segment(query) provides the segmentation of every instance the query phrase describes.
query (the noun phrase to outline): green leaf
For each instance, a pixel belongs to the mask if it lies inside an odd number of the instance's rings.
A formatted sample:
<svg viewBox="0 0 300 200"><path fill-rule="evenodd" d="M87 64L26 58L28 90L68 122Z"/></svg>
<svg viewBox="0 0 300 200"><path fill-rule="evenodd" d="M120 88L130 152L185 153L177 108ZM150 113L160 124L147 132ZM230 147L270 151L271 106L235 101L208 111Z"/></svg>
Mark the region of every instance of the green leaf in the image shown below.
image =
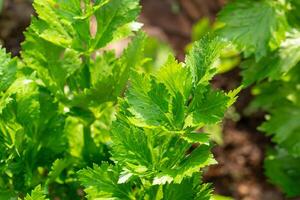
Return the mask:
<svg viewBox="0 0 300 200"><path fill-rule="evenodd" d="M38 15L38 20L36 17L32 22L29 31L35 34L44 40L55 45L62 47L69 47L72 42L72 37L75 37L75 32L72 28L71 23L66 20L63 20L58 11L60 9L60 5L57 0L36 0L33 4L34 8ZM78 1L76 6L80 6Z"/></svg>
<svg viewBox="0 0 300 200"><path fill-rule="evenodd" d="M290 154L295 155L295 156L300 155L300 135L299 137L300 126L299 122L300 116L300 111L299 107L291 105L285 105L280 108L277 108L272 111L270 119L263 123L263 124L260 128L260 130L262 130L273 136L273 141L275 142L281 147L285 148Z"/></svg>
<svg viewBox="0 0 300 200"><path fill-rule="evenodd" d="M85 187L85 191L87 194L87 198L91 200L96 199L114 199L118 200L125 199L129 199L129 200L133 199L131 192L131 184L118 184L119 175L119 171L118 167L111 166L105 163L100 166L94 165L93 169L91 168L81 170L78 172L79 178L82 183Z"/></svg>
<svg viewBox="0 0 300 200"><path fill-rule="evenodd" d="M112 0L100 9L96 10L94 14L97 20L97 32L94 41L94 46L93 48L97 49L105 46L109 42L113 39L113 34L119 27L135 20L140 12L139 1L137 0L126 0L120 1L116 0Z"/></svg>
<svg viewBox="0 0 300 200"><path fill-rule="evenodd" d="M42 78L43 81L50 90L55 94L62 96L64 93L64 87L68 78L74 74L74 73L82 68L80 53L75 51L71 49L65 49L47 41L43 39L36 35L29 29L26 34L26 40L22 46L23 50L22 53L22 57L25 63L31 68L37 72L38 76Z"/></svg>
<svg viewBox="0 0 300 200"><path fill-rule="evenodd" d="M0 92L5 91L13 82L16 78L17 64L17 59L11 59L9 54L6 54L5 50L0 48Z"/></svg>
<svg viewBox="0 0 300 200"><path fill-rule="evenodd" d="M299 187L298 186L300 183L300 173L299 168L300 160L298 156L296 157L291 156L290 154L283 149L277 148L276 150L270 151L268 153L264 163L265 167L265 172L268 177L269 177L271 182L279 186L285 191L289 198L290 197L296 197L300 195Z"/></svg>
<svg viewBox="0 0 300 200"><path fill-rule="evenodd" d="M181 184L173 184L165 185L163 188L163 200L170 200L168 199L177 200L187 199L202 200L210 200L212 191L210 185L208 184L200 184L200 177L198 173L191 178L185 178Z"/></svg>
<svg viewBox="0 0 300 200"><path fill-rule="evenodd" d="M118 164L124 167L129 171L134 174L142 177L147 176L151 179L151 174L155 175L153 180L153 184L164 184L167 182L171 182L180 183L184 177L191 176L201 168L210 164L215 163L210 153L210 148L206 145L201 145L197 148L189 155L185 157L185 153L195 142L206 143L207 141L206 137L202 137L192 136L192 134L182 135L169 132L159 131L156 129L138 128L120 119L114 123L112 132L113 148L112 153L114 161L118 161Z"/></svg>
<svg viewBox="0 0 300 200"><path fill-rule="evenodd" d="M210 147L207 145L200 145L199 147L192 151L190 155L189 155L178 163L176 163L176 165L172 167L171 166L167 169L162 171L154 180L154 185L155 183L157 178L160 178L164 176L172 177L172 180L174 180L174 183L181 183L184 178L187 177L192 177L194 173L198 172L200 168L201 169L209 165L215 164L216 162L210 152ZM156 184L160 184L162 183L158 183Z"/></svg>
<svg viewBox="0 0 300 200"><path fill-rule="evenodd" d="M283 9L283 5L279 2L275 1L264 0L254 1L248 0L240 1L242 0L237 0L231 3L230 3L219 13L218 20L224 24L224 27L218 32L221 36L228 39L236 44L239 48L245 52L246 57L254 53L256 57L256 60L258 60L267 55L267 54L271 49L271 41L277 41L277 43L284 38L284 33L287 28L287 24Z"/></svg>
<svg viewBox="0 0 300 200"><path fill-rule="evenodd" d="M274 67L276 71L270 73L270 77L272 80L277 79L283 74L287 74L290 70L298 64L300 60L300 52L299 54L300 46L300 32L295 30L294 31L287 34L287 37L285 41L283 41L279 49L275 59L276 59L274 64L273 65L273 69Z"/></svg>
<svg viewBox="0 0 300 200"><path fill-rule="evenodd" d="M25 200L49 200L46 197L46 196L40 185L38 186L33 190L32 189L31 195L27 194L25 198ZM21 200L20 197L19 199Z"/></svg>
<svg viewBox="0 0 300 200"><path fill-rule="evenodd" d="M37 84L32 80L26 79L17 79L13 84L8 90L8 93L10 93L10 95L16 95L17 107L17 109L16 114L18 122L24 126L30 127L30 123L34 126L34 122L39 118L40 112L39 93Z"/></svg>
<svg viewBox="0 0 300 200"><path fill-rule="evenodd" d="M295 31L287 34L287 40L283 41L281 45L277 51L268 56L263 58L257 63L253 60L246 61L243 66L244 70L242 73L243 77L243 83L247 86L253 83L261 81L267 78L270 80L279 80L291 70L296 67L300 60L300 56L299 52L300 48L300 35L299 31Z"/></svg>
<svg viewBox="0 0 300 200"><path fill-rule="evenodd" d="M156 75L157 79L157 81L164 84L172 96L177 96L178 94L176 93L180 93L183 98L184 96L184 99L188 99L192 88L192 79L191 74L187 67L183 67L182 63L178 63L175 59L174 56L169 56L168 60L167 61L160 69L157 73Z"/></svg>
<svg viewBox="0 0 300 200"><path fill-rule="evenodd" d="M127 94L128 98L128 102L131 107L129 110L135 115L137 119L147 124L155 126L156 125L163 125L170 126L170 120L168 116L168 110L169 112L168 104L170 99L170 95L167 90L165 86L154 81L151 82L151 77L144 74L133 73L131 80L131 87Z"/></svg>
<svg viewBox="0 0 300 200"><path fill-rule="evenodd" d="M223 117L226 110L230 105L229 106L230 97L228 97L225 93L220 91L218 92L212 90L212 89L199 85L196 89L196 95L192 103L192 112L193 124L197 125L211 124L219 122Z"/></svg>
<svg viewBox="0 0 300 200"><path fill-rule="evenodd" d="M226 43L219 38L211 35L207 35L200 40L194 43L192 48L186 58L186 64L189 69L190 69L193 80L194 85L198 84L199 83L206 83L214 76L216 72L217 63L219 56L220 58L221 51L226 45Z"/></svg>
<svg viewBox="0 0 300 200"><path fill-rule="evenodd" d="M113 144L112 155L113 159L121 163L126 166L127 165L135 165L137 172L139 168L146 168L152 164L152 154L151 156L152 147L148 145L147 136L146 132L139 128L132 126L125 122L119 121L118 122L114 122L112 130L112 136Z"/></svg>
<svg viewBox="0 0 300 200"><path fill-rule="evenodd" d="M56 159L53 163L52 168L51 166L51 170L48 175L47 184L51 183L57 179L66 168L70 166L71 160L67 158L65 159Z"/></svg>

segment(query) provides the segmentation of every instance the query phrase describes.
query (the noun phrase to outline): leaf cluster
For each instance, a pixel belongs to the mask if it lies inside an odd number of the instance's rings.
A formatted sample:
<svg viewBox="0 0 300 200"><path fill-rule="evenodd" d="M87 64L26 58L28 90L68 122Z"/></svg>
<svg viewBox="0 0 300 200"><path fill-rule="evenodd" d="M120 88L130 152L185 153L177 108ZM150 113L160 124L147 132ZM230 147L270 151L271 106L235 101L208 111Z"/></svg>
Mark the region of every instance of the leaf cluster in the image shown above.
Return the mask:
<svg viewBox="0 0 300 200"><path fill-rule="evenodd" d="M299 133L300 129L300 86L300 73L299 69L300 56L299 52L300 44L300 40L299 13L300 5L297 0L287 0L283 1L269 0L259 0L255 1L245 0L237 0L228 4L219 15L219 21L223 23L223 27L217 31L223 37L233 42L244 54L244 62L242 66L243 85L248 86L255 83L253 91L257 98L251 103L251 108L262 109L268 113L266 120L259 128L270 136L275 144L274 149L270 149L269 153L266 158L265 165L266 173L272 182L278 185L290 196L295 196L300 195L299 184L299 176L300 172L299 161L300 153L299 149L300 143Z"/></svg>
<svg viewBox="0 0 300 200"><path fill-rule="evenodd" d="M106 198L119 199L210 199L210 190L208 185L200 182L199 170L215 162L210 151L209 135L196 131L205 125L218 123L222 118L226 109L232 104L236 97L237 90L226 94L211 88L209 81L216 71L214 67L221 50L224 46L223 42L215 38L207 37L196 43L187 58L185 63L178 63L171 55L168 60L157 72L150 74L132 72L129 87L124 99L119 100L120 107L117 117L112 126L112 148L111 152L114 165L104 164L80 171L79 176L85 187L89 199ZM96 181L93 177L98 177Z"/></svg>
<svg viewBox="0 0 300 200"><path fill-rule="evenodd" d="M99 0L92 3L89 1L35 0L33 5L38 16L32 18L32 23L25 33L26 40L22 45L21 58L12 58L2 48L0 52L0 199L6 199L20 197L39 184L49 192L49 196L71 199L79 199L76 191L80 188L77 178L76 171L84 167L107 160L109 156L108 150L110 141L109 132L116 108L117 98L122 95L129 77L129 73L141 60L143 34L138 34L123 52L117 54L108 48L113 42L136 35L137 25L135 21L139 13L140 7L137 1ZM32 199L41 199L37 191L33 191ZM56 188L60 191L57 195Z"/></svg>

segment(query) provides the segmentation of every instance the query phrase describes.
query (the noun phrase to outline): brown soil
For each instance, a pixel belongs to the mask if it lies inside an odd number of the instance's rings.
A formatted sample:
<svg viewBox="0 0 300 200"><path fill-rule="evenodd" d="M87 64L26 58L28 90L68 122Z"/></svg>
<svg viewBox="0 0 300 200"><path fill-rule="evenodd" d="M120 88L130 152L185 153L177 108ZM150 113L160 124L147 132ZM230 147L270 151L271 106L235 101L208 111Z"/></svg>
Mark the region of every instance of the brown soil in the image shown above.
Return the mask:
<svg viewBox="0 0 300 200"><path fill-rule="evenodd" d="M24 37L22 33L30 23L30 17L33 12L32 6L31 5L31 1L27 0L6 0L5 2L4 0L3 11L1 12L0 19L0 44L3 44L7 50L8 51L12 53L12 55L18 55L20 50L20 44L24 39Z"/></svg>
<svg viewBox="0 0 300 200"><path fill-rule="evenodd" d="M225 120L223 134L224 144L213 149L214 156L220 163L207 169L204 178L206 182L214 182L215 192L222 195L231 196L235 199L252 200L281 200L285 199L282 193L276 188L267 182L267 180L263 173L263 162L265 150L270 143L269 139L255 129L263 120L263 113L258 113L249 118L242 113L252 98L248 89L241 92L236 107L237 112L240 114L241 118L237 123L229 119ZM142 0L143 10L140 20L145 24L144 29L150 34L158 37L169 42L175 50L180 61L184 59L184 48L190 41L191 29L193 24L202 17L207 16L213 20L221 7L225 0ZM7 0L4 5L4 9L0 16L0 42L14 55L18 55L20 48L20 43L24 38L22 33L28 25L30 21L30 16L33 12L30 1L28 0ZM218 76L214 80L214 85L219 88L226 89L232 89L239 85L240 79L239 74L239 70L236 69L228 73Z"/></svg>
<svg viewBox="0 0 300 200"><path fill-rule="evenodd" d="M141 20L145 25L145 30L151 35L165 39L168 43L172 45L173 49L177 52L177 55L180 60L184 60L184 48L190 41L192 25L200 19L200 18L205 16L211 18L209 19L214 19L216 14L221 7L225 0L141 0L143 8L141 16Z"/></svg>

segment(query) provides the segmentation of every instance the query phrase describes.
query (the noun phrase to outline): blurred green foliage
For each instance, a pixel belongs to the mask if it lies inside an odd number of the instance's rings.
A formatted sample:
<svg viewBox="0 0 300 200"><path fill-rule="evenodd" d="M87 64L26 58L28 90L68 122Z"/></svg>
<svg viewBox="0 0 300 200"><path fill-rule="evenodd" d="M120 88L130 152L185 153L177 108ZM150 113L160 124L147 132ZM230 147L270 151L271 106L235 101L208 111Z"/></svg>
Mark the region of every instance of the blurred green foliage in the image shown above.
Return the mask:
<svg viewBox="0 0 300 200"><path fill-rule="evenodd" d="M152 37L148 37L145 42L144 51L144 57L148 59L143 64L143 70L148 73L151 73L157 71L167 60L170 55L175 55L171 47L166 43L156 38Z"/></svg>
<svg viewBox="0 0 300 200"><path fill-rule="evenodd" d="M0 14L1 14L3 7L3 0L0 0Z"/></svg>
<svg viewBox="0 0 300 200"><path fill-rule="evenodd" d="M239 51L232 45L228 45L227 47L222 50L218 65L218 73L222 74L227 72L238 66L241 62L241 58L239 54ZM192 41L197 41L210 32L214 32L218 30L223 25L220 23L216 22L212 23L209 18L205 17L201 19L193 26L192 31ZM186 49L187 53L191 47L192 42L191 44L187 45Z"/></svg>
<svg viewBox="0 0 300 200"><path fill-rule="evenodd" d="M272 138L275 146L268 151L265 162L265 171L271 182L277 184L289 196L300 196L300 190L299 186L300 168L299 162L300 154L300 69L300 25L299 20L300 14L300 5L298 0L288 0L284 1L270 0L260 0L256 1L246 0L238 0L230 3L221 11L218 17L218 21L224 25L217 31L220 36L225 38L233 43L239 51L243 52L242 73L244 86L249 86L254 85L252 92L256 97L247 110L248 113L260 109L268 113L266 116L266 121L258 128Z"/></svg>

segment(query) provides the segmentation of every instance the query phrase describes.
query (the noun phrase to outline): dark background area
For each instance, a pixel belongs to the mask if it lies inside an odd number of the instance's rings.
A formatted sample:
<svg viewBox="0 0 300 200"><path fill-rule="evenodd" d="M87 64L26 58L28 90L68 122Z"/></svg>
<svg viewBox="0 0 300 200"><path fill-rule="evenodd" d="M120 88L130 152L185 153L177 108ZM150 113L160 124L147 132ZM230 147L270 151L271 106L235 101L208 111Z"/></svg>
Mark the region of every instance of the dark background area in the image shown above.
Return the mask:
<svg viewBox="0 0 300 200"><path fill-rule="evenodd" d="M275 187L269 184L263 173L263 164L264 154L268 146L272 145L269 138L267 138L255 129L264 119L264 113L256 113L250 117L245 115L244 111L252 98L249 89L241 92L238 102L235 105L237 113L240 115L240 120L236 122L229 118L226 118L223 123L223 145L215 146L213 152L219 164L210 167L205 171L204 180L213 183L215 188L215 193L227 196L231 196L235 199L252 200L281 200L286 199L282 193ZM191 40L191 32L193 24L203 17L207 17L213 21L219 11L226 2L223 0L141 0L143 8L140 21L144 23L144 30L149 34L169 43L176 53L179 60L184 60L184 50L186 46ZM19 55L20 48L20 44L24 39L23 32L30 23L30 17L34 12L30 0L6 0L0 18L0 43L13 55ZM240 83L241 79L238 68L218 76L214 80L215 87L227 90L237 87Z"/></svg>

